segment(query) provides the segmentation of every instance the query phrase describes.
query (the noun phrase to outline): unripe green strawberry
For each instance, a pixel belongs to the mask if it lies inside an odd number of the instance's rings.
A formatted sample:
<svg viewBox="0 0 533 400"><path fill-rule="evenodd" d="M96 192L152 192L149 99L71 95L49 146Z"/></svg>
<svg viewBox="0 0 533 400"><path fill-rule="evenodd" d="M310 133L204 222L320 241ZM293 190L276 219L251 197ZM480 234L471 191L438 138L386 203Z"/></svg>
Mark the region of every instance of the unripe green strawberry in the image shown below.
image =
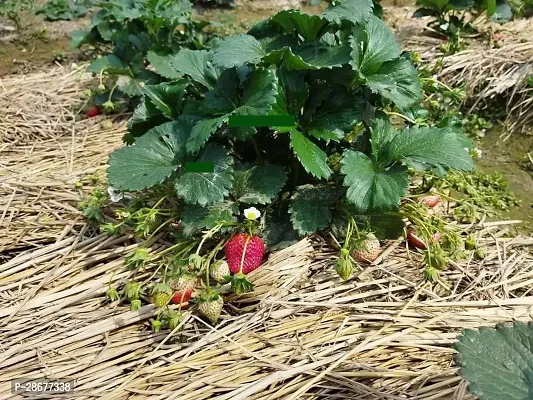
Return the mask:
<svg viewBox="0 0 533 400"><path fill-rule="evenodd" d="M379 257L380 253L380 242L373 234L369 234L360 244L359 242L358 248L354 250L352 254L353 258L359 262L370 263L374 261Z"/></svg>
<svg viewBox="0 0 533 400"><path fill-rule="evenodd" d="M211 290L208 292L206 291L201 294L199 301L199 311L201 315L209 320L213 325L217 322L220 316L223 306L223 300L221 296L215 291Z"/></svg>
<svg viewBox="0 0 533 400"><path fill-rule="evenodd" d="M171 298L170 294L164 293L157 293L153 295L152 296L152 302L156 307L161 308L167 305L169 302Z"/></svg>
<svg viewBox="0 0 533 400"><path fill-rule="evenodd" d="M161 308L167 305L171 299L172 291L170 287L167 284L157 283L152 290L152 302L156 307Z"/></svg>
<svg viewBox="0 0 533 400"><path fill-rule="evenodd" d="M212 279L219 283L223 283L226 281L226 277L231 275L231 273L227 261L223 260L218 260L210 267L210 271L209 272Z"/></svg>
<svg viewBox="0 0 533 400"><path fill-rule="evenodd" d="M352 276L353 270L353 265L349 257L349 252L346 248L341 249L341 254L335 265L335 270L338 274L343 280L348 280Z"/></svg>

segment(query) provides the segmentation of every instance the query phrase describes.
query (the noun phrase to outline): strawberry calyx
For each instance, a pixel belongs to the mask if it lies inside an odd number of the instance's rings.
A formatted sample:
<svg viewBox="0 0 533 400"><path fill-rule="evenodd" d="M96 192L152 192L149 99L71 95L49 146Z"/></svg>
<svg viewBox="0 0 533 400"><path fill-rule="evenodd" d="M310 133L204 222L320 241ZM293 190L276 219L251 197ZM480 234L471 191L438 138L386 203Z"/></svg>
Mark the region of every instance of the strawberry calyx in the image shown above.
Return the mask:
<svg viewBox="0 0 533 400"><path fill-rule="evenodd" d="M240 295L246 293L253 291L254 285L250 282L245 274L241 272L234 275L226 277L226 282L231 284L232 288L236 294Z"/></svg>
<svg viewBox="0 0 533 400"><path fill-rule="evenodd" d="M207 302L207 303L211 302L216 301L218 300L220 296L218 291L212 288L208 288L201 292L199 297L198 300L199 303L203 303Z"/></svg>

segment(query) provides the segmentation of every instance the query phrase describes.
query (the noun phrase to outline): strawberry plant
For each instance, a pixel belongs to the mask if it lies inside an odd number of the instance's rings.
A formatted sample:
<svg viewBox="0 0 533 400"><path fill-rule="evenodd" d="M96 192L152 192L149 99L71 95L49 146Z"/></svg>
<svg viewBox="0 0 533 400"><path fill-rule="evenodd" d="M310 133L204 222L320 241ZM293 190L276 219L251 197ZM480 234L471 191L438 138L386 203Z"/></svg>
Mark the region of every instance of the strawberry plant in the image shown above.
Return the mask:
<svg viewBox="0 0 533 400"><path fill-rule="evenodd" d="M270 248L291 238L326 230L331 226L346 227L347 217L357 216L357 221L369 226L378 237L393 235L402 225L401 218L386 213L397 211L401 200L407 193L409 178L408 169L439 171L442 176L448 169L471 170L473 165L462 134L456 128L420 126L393 127L386 113L395 110L402 112L419 104L422 98L419 77L408 56L403 55L390 29L372 13L372 0L345 0L329 6L322 15L312 15L299 11L282 11L255 26L246 34L234 35L218 41L211 51L185 49L165 58L165 74L174 80L138 88L143 97L129 124L128 145L113 152L109 161L108 177L110 185L122 191L141 192L157 189L159 194L174 199L185 236L194 237L206 229L231 230L245 207L254 206L261 209L261 235ZM285 115L293 116L290 126L237 126L229 120L249 115L262 117ZM211 172L188 171L189 163L211 164Z"/></svg>
<svg viewBox="0 0 533 400"><path fill-rule="evenodd" d="M35 13L44 15L45 20L49 21L64 20L75 20L86 15L91 4L91 0L50 0L44 5L36 10Z"/></svg>
<svg viewBox="0 0 533 400"><path fill-rule="evenodd" d="M110 0L100 1L97 5L100 9L93 17L88 31L76 31L72 33L71 46L75 48L90 46L99 52L106 52L111 47L111 52L99 57L88 67L88 71L100 76L99 96L95 98L96 105L103 105L105 109L112 110L115 103L122 99L129 99L142 95L142 86L157 84L167 80L180 78L180 74L168 65L167 56L183 47L198 49L203 49L212 37L201 30L209 23L191 20L192 6L188 0ZM113 78L104 84L104 75Z"/></svg>
<svg viewBox="0 0 533 400"><path fill-rule="evenodd" d="M419 6L413 16L418 17L430 16L434 18L429 24L430 27L446 36L451 41L442 49L448 52L460 51L464 44L461 38L462 33L476 31L468 18L470 14L477 16L484 12L490 17L497 22L508 22L512 17L512 13L511 8L506 0L416 0L416 5Z"/></svg>

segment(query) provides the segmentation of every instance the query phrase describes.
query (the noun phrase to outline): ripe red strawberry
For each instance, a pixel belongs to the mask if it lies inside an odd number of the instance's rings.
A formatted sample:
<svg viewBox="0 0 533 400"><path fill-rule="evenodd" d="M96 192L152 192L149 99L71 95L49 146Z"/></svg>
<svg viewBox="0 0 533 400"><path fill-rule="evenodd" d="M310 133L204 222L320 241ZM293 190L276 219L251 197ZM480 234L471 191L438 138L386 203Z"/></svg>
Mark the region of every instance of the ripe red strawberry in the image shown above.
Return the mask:
<svg viewBox="0 0 533 400"><path fill-rule="evenodd" d="M230 270L227 261L223 260L218 260L212 265L211 265L209 273L210 273L210 277L214 280L219 283L223 283L226 281L225 278L230 275Z"/></svg>
<svg viewBox="0 0 533 400"><path fill-rule="evenodd" d="M174 293L170 301L173 304L177 304L186 303L190 300L191 296L192 298L193 290L182 290Z"/></svg>
<svg viewBox="0 0 533 400"><path fill-rule="evenodd" d="M429 208L434 208L441 200L440 196L437 194L433 195L428 195L421 198L421 203L428 207Z"/></svg>
<svg viewBox="0 0 533 400"><path fill-rule="evenodd" d="M97 116L100 114L100 110L98 106L95 105L87 111L86 115L90 118Z"/></svg>
<svg viewBox="0 0 533 400"><path fill-rule="evenodd" d="M422 249L426 249L426 246L424 242L421 238L416 235L414 230L410 229L407 234L407 240L409 244L410 245L416 248Z"/></svg>
<svg viewBox="0 0 533 400"><path fill-rule="evenodd" d="M374 261L379 257L380 253L380 242L373 234L369 234L366 239L361 242L359 248L353 251L352 254L353 257L356 261L364 263L370 263Z"/></svg>
<svg viewBox="0 0 533 400"><path fill-rule="evenodd" d="M416 248L420 249L425 250L427 246L422 238L416 235L416 233L415 229L409 229L407 235L407 240L409 244L410 245ZM439 242L441 238L441 236L440 232L437 232L433 234L432 239L431 241L435 243Z"/></svg>
<svg viewBox="0 0 533 400"><path fill-rule="evenodd" d="M192 296L195 287L197 282L197 278L191 275L182 275L177 281L175 280L170 281L169 284L174 292L170 301L173 304L179 304L188 302Z"/></svg>
<svg viewBox="0 0 533 400"><path fill-rule="evenodd" d="M258 268L262 264L265 248L264 244L261 238L255 235L251 236L243 233L236 234L229 240L224 249L230 271L235 274L241 272L245 275ZM241 262L242 264L242 271L241 270Z"/></svg>
<svg viewBox="0 0 533 400"><path fill-rule="evenodd" d="M200 296L199 303L199 309L200 314L209 320L213 324L215 324L219 318L223 307L223 300L221 296L215 291L204 291Z"/></svg>

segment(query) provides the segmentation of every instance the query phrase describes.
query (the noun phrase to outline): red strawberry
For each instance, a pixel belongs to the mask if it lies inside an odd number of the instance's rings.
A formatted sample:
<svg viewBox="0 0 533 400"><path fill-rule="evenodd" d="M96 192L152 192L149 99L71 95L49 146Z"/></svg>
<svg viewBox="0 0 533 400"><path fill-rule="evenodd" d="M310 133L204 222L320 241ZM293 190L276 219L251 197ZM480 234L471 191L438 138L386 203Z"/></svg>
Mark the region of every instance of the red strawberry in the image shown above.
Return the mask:
<svg viewBox="0 0 533 400"><path fill-rule="evenodd" d="M429 208L434 208L441 200L440 196L437 194L433 195L428 195L421 198L420 202Z"/></svg>
<svg viewBox="0 0 533 400"><path fill-rule="evenodd" d="M500 33L493 33L492 38L493 41L498 41L503 39L503 35Z"/></svg>
<svg viewBox="0 0 533 400"><path fill-rule="evenodd" d="M194 289L196 285L197 281L196 277L185 275L176 280L168 282L174 291L174 293L171 299L171 304L176 304L185 303L189 301L192 296Z"/></svg>
<svg viewBox="0 0 533 400"><path fill-rule="evenodd" d="M356 261L366 263L370 263L374 261L379 257L380 253L380 242L373 234L369 234L366 239L362 241L359 248L353 251L352 256Z"/></svg>
<svg viewBox="0 0 533 400"><path fill-rule="evenodd" d="M172 297L170 302L173 304L187 303L190 299L192 296L193 290L188 289L190 290L183 290L175 292Z"/></svg>
<svg viewBox="0 0 533 400"><path fill-rule="evenodd" d="M407 234L407 240L409 244L410 245L416 248L422 249L426 249L426 246L423 240L417 236L416 235L414 230L410 229Z"/></svg>
<svg viewBox="0 0 533 400"><path fill-rule="evenodd" d="M407 234L407 238L409 245L423 250L426 249L426 245L424 241L421 237L417 236L416 233L414 229L409 229L408 233ZM432 242L439 242L441 238L441 236L440 232L435 232L432 238Z"/></svg>
<svg viewBox="0 0 533 400"><path fill-rule="evenodd" d="M97 116L100 114L100 110L98 106L95 105L87 111L86 115L90 118Z"/></svg>
<svg viewBox="0 0 533 400"><path fill-rule="evenodd" d="M265 251L265 247L261 238L257 236L252 236L242 233L236 234L229 240L224 249L228 264L231 272L235 274L241 272L241 262L242 264L242 273L246 274L258 268L262 263Z"/></svg>

